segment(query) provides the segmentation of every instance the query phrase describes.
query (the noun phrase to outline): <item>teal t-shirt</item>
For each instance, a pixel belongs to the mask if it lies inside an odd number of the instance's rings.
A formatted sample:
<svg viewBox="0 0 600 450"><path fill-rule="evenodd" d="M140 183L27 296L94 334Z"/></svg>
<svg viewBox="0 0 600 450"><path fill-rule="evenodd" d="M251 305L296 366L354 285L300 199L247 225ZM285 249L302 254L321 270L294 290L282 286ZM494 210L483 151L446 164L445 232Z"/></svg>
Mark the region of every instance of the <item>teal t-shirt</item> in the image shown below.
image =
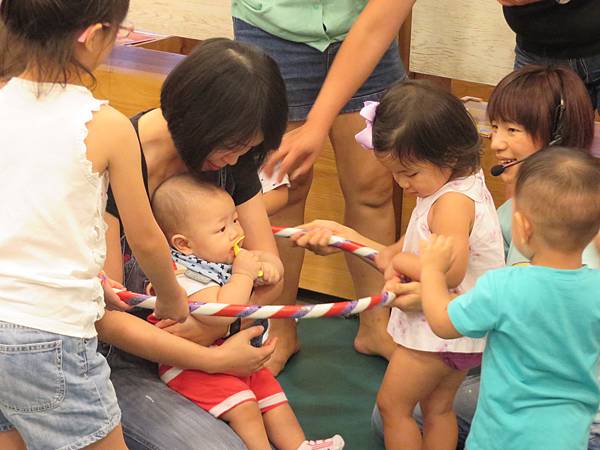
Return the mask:
<svg viewBox="0 0 600 450"><path fill-rule="evenodd" d="M516 247L512 241L512 198L503 203L497 210L503 236L506 262L509 267L520 263L528 263L529 261ZM594 243L592 241L584 250L582 256L582 263L591 268L600 268L600 256ZM600 409L592 425L592 431L600 435ZM600 374L599 376L599 384L600 382Z"/></svg>
<svg viewBox="0 0 600 450"><path fill-rule="evenodd" d="M505 267L489 272L479 278L474 288L451 302L448 309L450 318L457 331L464 335L477 338L487 335L487 344L483 355L481 385L477 408L466 445L469 450L567 450L586 449L590 425L599 405L600 395L597 379L600 348L600 271L586 267L576 270L560 270L539 266Z"/></svg>

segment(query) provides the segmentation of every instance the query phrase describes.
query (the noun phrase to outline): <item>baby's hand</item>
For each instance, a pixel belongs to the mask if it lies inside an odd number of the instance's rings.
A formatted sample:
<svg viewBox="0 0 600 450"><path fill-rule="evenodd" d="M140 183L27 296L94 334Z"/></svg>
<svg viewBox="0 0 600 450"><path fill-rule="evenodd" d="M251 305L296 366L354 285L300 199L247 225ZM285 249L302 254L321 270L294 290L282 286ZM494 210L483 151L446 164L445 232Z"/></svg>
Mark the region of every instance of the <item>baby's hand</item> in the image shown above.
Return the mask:
<svg viewBox="0 0 600 450"><path fill-rule="evenodd" d="M184 322L189 315L188 297L186 292L183 288L178 286L178 290L172 294L174 295L164 296L166 295L157 296L154 314L158 319L171 319L177 322Z"/></svg>
<svg viewBox="0 0 600 450"><path fill-rule="evenodd" d="M454 262L453 245L453 239L450 237L432 234L429 241L420 241L420 252L421 270L432 269L446 273L450 268Z"/></svg>
<svg viewBox="0 0 600 450"><path fill-rule="evenodd" d="M283 275L282 271L280 271L279 267L272 263L271 262L263 261L261 265L262 276L257 278L257 285L273 285L278 283L282 279Z"/></svg>
<svg viewBox="0 0 600 450"><path fill-rule="evenodd" d="M249 277L254 281L258 276L259 272L261 269L261 263L257 254L253 252L244 249L240 249L239 253L235 258L232 267L232 274L238 274L245 275Z"/></svg>

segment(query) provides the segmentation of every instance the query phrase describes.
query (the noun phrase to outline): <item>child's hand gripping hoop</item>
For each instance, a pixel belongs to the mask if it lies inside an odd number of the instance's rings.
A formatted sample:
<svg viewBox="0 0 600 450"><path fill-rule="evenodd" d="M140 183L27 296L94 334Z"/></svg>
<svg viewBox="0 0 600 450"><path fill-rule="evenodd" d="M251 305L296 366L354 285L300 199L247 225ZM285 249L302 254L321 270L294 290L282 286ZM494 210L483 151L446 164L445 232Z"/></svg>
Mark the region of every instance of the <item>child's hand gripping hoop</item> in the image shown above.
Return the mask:
<svg viewBox="0 0 600 450"><path fill-rule="evenodd" d="M234 256L237 256L241 250L241 244L245 237L243 234L242 236L241 236L235 240L232 246L234 254ZM263 278L264 274L263 270L259 270L257 276L259 278Z"/></svg>
<svg viewBox="0 0 600 450"><path fill-rule="evenodd" d="M351 301L312 305L233 305L217 303L210 303L196 302L190 303L190 314L200 316L218 316L260 319L273 318L291 318L302 319L326 317L347 316L357 314L377 306L389 306L396 297L392 292L384 292L378 295ZM330 240L329 245L359 256L364 259L372 261L378 253L375 249L333 235ZM116 292L121 300L131 306L153 309L156 301L156 297L125 291ZM275 236L288 238L295 234L305 232L301 229L293 228L272 227ZM240 253L239 245L241 238L233 244L234 254Z"/></svg>

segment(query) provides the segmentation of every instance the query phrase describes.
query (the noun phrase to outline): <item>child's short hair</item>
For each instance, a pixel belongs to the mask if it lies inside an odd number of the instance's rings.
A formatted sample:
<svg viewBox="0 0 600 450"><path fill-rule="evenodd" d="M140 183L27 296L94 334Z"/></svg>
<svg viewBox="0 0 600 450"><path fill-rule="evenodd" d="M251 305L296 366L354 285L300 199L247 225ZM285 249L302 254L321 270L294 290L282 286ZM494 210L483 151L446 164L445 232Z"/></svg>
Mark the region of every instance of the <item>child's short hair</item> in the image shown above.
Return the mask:
<svg viewBox="0 0 600 450"><path fill-rule="evenodd" d="M395 158L406 161L427 161L439 167L452 169L452 178L469 175L477 171L480 166L481 140L473 120L460 100L448 92L429 82L421 80L410 80L398 83L389 89L383 96L377 110L373 126L373 144L376 152L391 152Z"/></svg>
<svg viewBox="0 0 600 450"><path fill-rule="evenodd" d="M264 141L252 150L258 168L268 152L277 148L286 129L288 107L285 86L276 62L258 47L224 38L215 38L204 41L171 72L163 84L161 92L161 108L177 151L189 170L197 174L201 172L203 163L212 150L218 147L234 147L248 144L258 132L262 132Z"/></svg>
<svg viewBox="0 0 600 450"><path fill-rule="evenodd" d="M219 195L228 195L223 189L207 182L199 180L188 173L171 177L164 181L155 191L150 202L155 220L169 241L174 234L180 233L185 230L188 225L189 215L189 209L192 205L201 206L210 198L214 198Z"/></svg>
<svg viewBox="0 0 600 450"><path fill-rule="evenodd" d="M129 9L129 0L91 0L81 1L59 0L1 0L0 8L0 79L18 75L27 67L35 70L38 78L54 83L66 84L71 75L85 73L93 78L92 74L75 59L74 51L78 35L91 25L99 23L115 36Z"/></svg>
<svg viewBox="0 0 600 450"><path fill-rule="evenodd" d="M589 149L593 140L594 112L586 87L577 74L567 67L556 66L529 65L512 72L502 79L492 92L487 109L488 116L490 121L512 122L522 125L525 130L545 146L553 140L553 135L560 126L561 146ZM562 117L558 120L561 98L564 106Z"/></svg>
<svg viewBox="0 0 600 450"><path fill-rule="evenodd" d="M542 151L538 151L523 162L517 176L515 190L515 203L518 209L523 211L534 226L534 229L547 244L558 250L571 251L584 248L600 230L600 161L593 157L583 150L560 147L548 147Z"/></svg>

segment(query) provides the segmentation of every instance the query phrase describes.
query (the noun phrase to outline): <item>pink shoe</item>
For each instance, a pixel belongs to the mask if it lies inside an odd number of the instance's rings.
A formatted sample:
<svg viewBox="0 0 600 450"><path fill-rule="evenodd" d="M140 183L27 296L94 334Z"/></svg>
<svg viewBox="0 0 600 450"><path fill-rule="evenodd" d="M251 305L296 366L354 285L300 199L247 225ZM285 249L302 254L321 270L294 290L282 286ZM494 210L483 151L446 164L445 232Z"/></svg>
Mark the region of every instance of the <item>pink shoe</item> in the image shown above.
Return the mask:
<svg viewBox="0 0 600 450"><path fill-rule="evenodd" d="M298 450L341 450L345 447L345 442L341 436L336 434L332 437L327 439L321 440L305 440L298 448Z"/></svg>

